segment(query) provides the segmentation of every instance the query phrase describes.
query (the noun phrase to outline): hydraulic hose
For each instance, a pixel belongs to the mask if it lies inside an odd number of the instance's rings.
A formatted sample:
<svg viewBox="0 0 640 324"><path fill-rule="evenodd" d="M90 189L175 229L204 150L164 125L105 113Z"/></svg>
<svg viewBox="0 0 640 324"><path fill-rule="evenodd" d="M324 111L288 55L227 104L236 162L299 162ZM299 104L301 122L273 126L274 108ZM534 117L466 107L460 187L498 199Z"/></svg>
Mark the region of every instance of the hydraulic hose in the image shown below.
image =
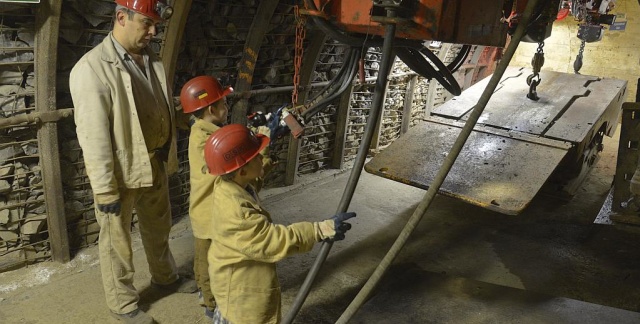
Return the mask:
<svg viewBox="0 0 640 324"><path fill-rule="evenodd" d="M301 116L307 121L341 95L351 84L357 72L358 66L358 60L361 53L359 49L352 49L346 59L347 63L343 64L337 76L332 80L331 84L315 97L310 102L306 104L309 108L301 113Z"/></svg>
<svg viewBox="0 0 640 324"><path fill-rule="evenodd" d="M313 116L326 107L346 91L352 83L358 70L358 57L360 56L355 56L354 61L349 65L349 69L347 77L343 80L339 88L334 91L330 94L325 97L319 102L314 106L309 109L302 114L306 121L307 121Z"/></svg>
<svg viewBox="0 0 640 324"><path fill-rule="evenodd" d="M400 234L388 252L358 294L337 321L336 324L345 324L352 318L360 307L364 304L404 245L424 215L445 179L492 95L496 88L525 33L533 12L539 0L530 0L527 4L522 21L518 26L504 54L503 58L498 65L487 86L484 90L478 102L475 106L446 158L431 184L424 197L410 218Z"/></svg>
<svg viewBox="0 0 640 324"><path fill-rule="evenodd" d="M435 78L446 90L456 96L461 94L461 89L456 79L449 70L432 52L427 50L425 53L438 69L437 70L425 59L420 51L412 48L398 48L396 49L398 57L410 68L422 76L428 79Z"/></svg>
<svg viewBox="0 0 640 324"><path fill-rule="evenodd" d="M393 45L396 28L396 24L390 23L386 25L384 42L382 49L382 57L378 77L376 81L372 102L372 106L364 132L348 181L337 209L337 213L346 212L352 199L362 171L375 130L377 124L381 117L383 109L383 103L387 80L395 57L393 50ZM333 242L323 242L320 251L308 273L289 311L283 320L283 324L290 324L293 320L301 308L322 265L326 259L332 247ZM393 19L396 15L395 9L391 8L387 8L387 16Z"/></svg>
<svg viewBox="0 0 640 324"><path fill-rule="evenodd" d="M452 72L450 73L455 73L463 64L469 53L470 53L471 45L463 45L456 57L451 63L447 65L447 68ZM428 50L428 48L425 49Z"/></svg>

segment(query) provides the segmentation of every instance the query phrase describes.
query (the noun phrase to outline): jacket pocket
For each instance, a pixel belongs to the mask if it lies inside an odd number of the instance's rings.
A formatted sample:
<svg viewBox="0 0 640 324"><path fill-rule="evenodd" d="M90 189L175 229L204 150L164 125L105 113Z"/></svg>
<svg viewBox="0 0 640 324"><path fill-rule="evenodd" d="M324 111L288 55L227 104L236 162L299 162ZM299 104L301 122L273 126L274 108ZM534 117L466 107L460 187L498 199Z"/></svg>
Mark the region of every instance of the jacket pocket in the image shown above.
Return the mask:
<svg viewBox="0 0 640 324"><path fill-rule="evenodd" d="M229 298L229 303L228 307L229 319L232 323L277 323L280 316L280 305L281 293L279 287L267 289L254 287L241 287L231 291Z"/></svg>

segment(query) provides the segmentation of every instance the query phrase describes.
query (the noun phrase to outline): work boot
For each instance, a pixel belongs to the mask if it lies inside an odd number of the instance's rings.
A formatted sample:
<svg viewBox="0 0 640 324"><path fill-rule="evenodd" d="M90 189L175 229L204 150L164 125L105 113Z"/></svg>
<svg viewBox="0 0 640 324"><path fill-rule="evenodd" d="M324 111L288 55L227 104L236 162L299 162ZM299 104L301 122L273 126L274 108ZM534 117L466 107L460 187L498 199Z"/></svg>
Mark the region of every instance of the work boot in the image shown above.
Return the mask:
<svg viewBox="0 0 640 324"><path fill-rule="evenodd" d="M209 309L208 307L204 307L204 313L205 317L209 319L209 320L213 320L214 312L214 311Z"/></svg>
<svg viewBox="0 0 640 324"><path fill-rule="evenodd" d="M127 324L151 324L156 323L151 316L147 314L143 311L139 309L133 311L125 314L118 314L111 312L111 315L118 320Z"/></svg>
<svg viewBox="0 0 640 324"><path fill-rule="evenodd" d="M173 292L184 293L192 293L197 292L198 288L195 280L190 279L182 277L179 277L176 281L170 284L164 285L158 284L151 281L151 286L155 288Z"/></svg>

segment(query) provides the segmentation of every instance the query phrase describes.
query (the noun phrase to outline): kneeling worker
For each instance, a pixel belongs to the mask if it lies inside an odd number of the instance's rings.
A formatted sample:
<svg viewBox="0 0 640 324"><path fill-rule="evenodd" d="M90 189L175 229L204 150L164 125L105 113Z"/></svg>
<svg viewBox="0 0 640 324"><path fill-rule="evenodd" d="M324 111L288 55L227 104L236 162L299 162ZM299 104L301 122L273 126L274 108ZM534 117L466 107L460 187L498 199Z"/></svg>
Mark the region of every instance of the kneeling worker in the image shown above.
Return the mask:
<svg viewBox="0 0 640 324"><path fill-rule="evenodd" d="M211 246L208 253L209 269L211 288L217 304L214 314L214 323L252 324L259 323L279 323L281 318L280 286L276 274L276 262L290 255L310 251L316 242L327 240L334 241L344 239L344 233L352 227L344 221L355 216L355 213L340 213L327 220L320 222L299 222L286 226L273 223L270 214L261 207L256 191L251 184L255 179L263 176L262 156L259 152L269 144L269 138L260 134L255 134L243 125L233 124L223 127L208 138L204 150L205 159L210 174L219 176L213 192L212 226L208 230Z"/></svg>

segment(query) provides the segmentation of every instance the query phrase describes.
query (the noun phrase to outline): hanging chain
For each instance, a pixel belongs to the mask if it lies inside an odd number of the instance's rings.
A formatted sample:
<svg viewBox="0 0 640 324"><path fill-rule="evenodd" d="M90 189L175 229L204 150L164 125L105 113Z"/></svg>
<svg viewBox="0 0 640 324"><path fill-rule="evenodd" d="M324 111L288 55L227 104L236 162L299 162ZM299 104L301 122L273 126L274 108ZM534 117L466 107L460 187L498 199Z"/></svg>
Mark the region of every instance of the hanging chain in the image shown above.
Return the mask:
<svg viewBox="0 0 640 324"><path fill-rule="evenodd" d="M579 39L581 39L581 43L580 48L573 65L574 71L575 74L579 74L579 72L583 64L583 56L584 50L586 43L586 35L584 35ZM585 21L587 26L591 24L592 22L592 18L590 15L586 15ZM578 35L580 38L580 33Z"/></svg>
<svg viewBox="0 0 640 324"><path fill-rule="evenodd" d="M583 55L586 42L585 40L582 40L579 51L577 55L573 65L574 71L575 74L579 74L579 72L583 64Z"/></svg>
<svg viewBox="0 0 640 324"><path fill-rule="evenodd" d="M293 80L292 103L292 107L295 107L298 101L298 96L300 80L300 69L302 64L302 60L304 48L303 43L306 35L305 26L306 22L306 18L300 15L299 8L298 4L294 8L296 22L296 26L294 56L294 73Z"/></svg>
<svg viewBox="0 0 640 324"><path fill-rule="evenodd" d="M531 62L533 70L533 73L527 77L527 84L530 86L528 95L527 93L527 98L536 101L540 99L537 94L537 87L542 80L539 73L543 65L545 60L544 55L544 41L538 43L537 51L534 55Z"/></svg>

